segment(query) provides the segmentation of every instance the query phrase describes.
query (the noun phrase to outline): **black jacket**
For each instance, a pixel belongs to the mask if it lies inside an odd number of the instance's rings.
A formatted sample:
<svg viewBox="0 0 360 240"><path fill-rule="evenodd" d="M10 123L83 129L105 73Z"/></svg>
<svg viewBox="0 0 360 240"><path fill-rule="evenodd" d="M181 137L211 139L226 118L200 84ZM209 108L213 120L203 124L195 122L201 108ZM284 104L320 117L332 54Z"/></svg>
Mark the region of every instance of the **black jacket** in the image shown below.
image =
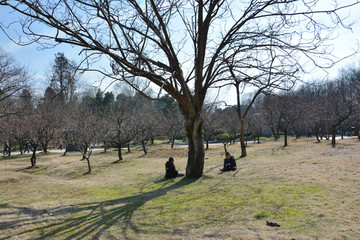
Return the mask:
<svg viewBox="0 0 360 240"><path fill-rule="evenodd" d="M232 155L229 159L225 158L224 161L224 166L223 170L225 171L236 170L236 162L233 156ZM231 165L228 165L229 164Z"/></svg>
<svg viewBox="0 0 360 240"><path fill-rule="evenodd" d="M177 172L175 166L172 162L168 161L167 161L165 165L166 172L165 177L166 178L176 178L178 175L178 170Z"/></svg>

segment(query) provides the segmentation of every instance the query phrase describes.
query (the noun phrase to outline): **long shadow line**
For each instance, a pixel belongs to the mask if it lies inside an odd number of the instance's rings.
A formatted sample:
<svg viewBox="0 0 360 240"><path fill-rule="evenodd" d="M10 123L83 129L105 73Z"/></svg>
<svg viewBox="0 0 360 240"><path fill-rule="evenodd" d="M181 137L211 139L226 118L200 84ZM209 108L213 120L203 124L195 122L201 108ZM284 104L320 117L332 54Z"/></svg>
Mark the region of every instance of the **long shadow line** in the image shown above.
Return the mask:
<svg viewBox="0 0 360 240"><path fill-rule="evenodd" d="M128 230L131 229L137 233L141 231L132 220L134 212L147 202L164 195L168 192L175 189L183 187L197 180L184 178L172 185L172 180L161 180L153 183L163 183L160 188L149 192L142 192L136 195L113 200L77 204L73 205L69 205L64 208L57 207L49 210L38 210L29 208L15 207L4 204L0 206L1 208L16 209L30 213L39 214L46 211L46 215L50 213L54 216L64 216L65 219L57 220L53 223L20 232L0 239L5 240L13 237L35 232L45 233L40 236L32 239L50 239L56 237L67 240L74 239L82 239L85 237L93 239L98 239L106 230L115 225L120 225L123 237L127 239ZM23 226L23 224L46 224L49 218L33 222L28 218L25 219L0 223L0 226L15 227ZM70 214L77 214L81 216L67 218L65 217ZM93 235L92 238L88 236Z"/></svg>

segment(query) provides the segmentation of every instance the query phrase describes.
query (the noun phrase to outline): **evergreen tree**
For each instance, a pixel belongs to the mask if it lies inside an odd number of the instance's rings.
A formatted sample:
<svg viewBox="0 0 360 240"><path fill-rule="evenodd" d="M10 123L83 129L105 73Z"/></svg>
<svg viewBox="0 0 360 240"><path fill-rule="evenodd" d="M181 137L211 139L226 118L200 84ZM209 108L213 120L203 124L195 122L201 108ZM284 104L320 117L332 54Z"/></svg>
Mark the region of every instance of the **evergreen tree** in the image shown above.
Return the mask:
<svg viewBox="0 0 360 240"><path fill-rule="evenodd" d="M73 67L73 63L65 57L64 53L59 53L55 54L55 59L54 63L52 67L52 73L50 79L50 86L60 98L61 102L66 103L72 102L75 100L75 96L77 77L75 68Z"/></svg>

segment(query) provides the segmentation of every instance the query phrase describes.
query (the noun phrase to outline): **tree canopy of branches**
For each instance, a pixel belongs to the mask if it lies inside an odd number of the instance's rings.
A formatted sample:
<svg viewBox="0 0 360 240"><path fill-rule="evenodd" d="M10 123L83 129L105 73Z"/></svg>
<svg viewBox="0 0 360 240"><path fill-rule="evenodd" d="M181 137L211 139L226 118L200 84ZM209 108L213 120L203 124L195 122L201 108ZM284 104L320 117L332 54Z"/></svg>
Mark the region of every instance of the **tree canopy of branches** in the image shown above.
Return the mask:
<svg viewBox="0 0 360 240"><path fill-rule="evenodd" d="M11 102L10 98L16 95L16 94L20 94L20 91L28 86L28 82L31 78L26 68L20 65L11 55L7 53L0 47L0 102L1 108L0 113L0 117L3 117L9 114L14 114L16 110L12 109L13 105Z"/></svg>
<svg viewBox="0 0 360 240"><path fill-rule="evenodd" d="M76 0L66 1L0 0L0 5L5 5L25 16L19 23L31 42L42 42L43 46L65 43L81 47L86 70L92 70L86 64L96 61L103 56L109 59L110 68L97 69L107 76L124 81L142 93L152 85L156 85L160 92L164 90L177 100L181 112L185 120L185 131L188 141L188 161L186 169L186 177L197 178L202 176L204 164L203 127L202 109L207 92L212 87L220 87L228 76L228 58L240 59L253 58L253 63L249 64L245 61L242 66L246 68L261 61L261 49L275 55L274 66L281 63L289 67L281 70L293 72L292 66L301 66L297 59L305 57L312 62L317 55L331 65L331 60L327 58L327 48L322 46L334 28L342 24L337 11L357 4L357 0L345 5L329 4L324 8L316 6L322 1L317 0L289 1L268 0L231 1L222 0L204 1L190 1L146 0L141 2L132 0L120 1L91 1L85 2ZM56 31L40 31L39 24ZM248 52L258 52L260 55L247 56ZM2 29L6 31L7 24L2 24ZM45 41L50 39L54 42Z"/></svg>

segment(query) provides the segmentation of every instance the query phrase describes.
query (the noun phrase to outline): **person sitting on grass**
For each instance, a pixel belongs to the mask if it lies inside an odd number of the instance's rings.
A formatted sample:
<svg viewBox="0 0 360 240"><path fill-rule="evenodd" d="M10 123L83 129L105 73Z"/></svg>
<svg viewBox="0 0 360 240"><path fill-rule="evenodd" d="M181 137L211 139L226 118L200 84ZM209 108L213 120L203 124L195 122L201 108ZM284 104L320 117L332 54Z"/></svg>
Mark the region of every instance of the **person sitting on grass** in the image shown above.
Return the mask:
<svg viewBox="0 0 360 240"><path fill-rule="evenodd" d="M225 154L224 165L223 169L220 170L224 172L227 171L234 171L238 168L236 166L236 162L233 156L231 156L229 152L226 152Z"/></svg>
<svg viewBox="0 0 360 240"><path fill-rule="evenodd" d="M175 167L174 162L174 158L172 157L171 156L167 162L166 161L165 167L166 171L165 178L167 179L179 177L184 176L184 174L179 174Z"/></svg>

